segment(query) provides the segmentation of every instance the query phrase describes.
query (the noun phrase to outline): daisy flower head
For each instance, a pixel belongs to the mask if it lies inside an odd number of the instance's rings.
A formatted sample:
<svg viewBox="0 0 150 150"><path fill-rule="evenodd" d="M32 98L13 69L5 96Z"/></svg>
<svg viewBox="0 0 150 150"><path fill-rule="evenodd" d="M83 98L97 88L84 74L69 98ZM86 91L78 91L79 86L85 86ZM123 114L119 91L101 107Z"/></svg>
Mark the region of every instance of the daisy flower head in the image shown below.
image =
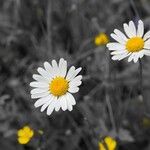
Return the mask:
<svg viewBox="0 0 150 150"><path fill-rule="evenodd" d="M49 115L54 111L52 110L59 111L61 107L63 111L67 110L72 111L73 107L76 103L75 99L72 94L77 93L82 82L82 75L78 75L78 74L81 70L81 68L75 69L74 65L67 71L67 61L66 61L62 58L61 58L58 63L54 60L53 59L51 64L47 62L44 63L44 68L39 67L37 70L39 74L34 74L32 79L37 80L30 83L30 86L35 88L31 90L31 98L34 99L39 99L35 102L34 106L37 107L43 106L41 108L41 112L43 112L46 108L47 110L47 115Z"/></svg>
<svg viewBox="0 0 150 150"><path fill-rule="evenodd" d="M24 145L22 144L27 144L32 138L34 135L34 130L32 129L28 126L24 126L24 127L18 130L17 133L18 139L18 143Z"/></svg>
<svg viewBox="0 0 150 150"><path fill-rule="evenodd" d="M145 35L144 32L144 25L142 21L140 20L139 19L137 26L137 28L133 21L130 21L129 24L124 23L123 25L125 33L125 34L120 31L121 30L116 29L115 28L114 33L111 34L111 37L117 42L112 42L107 44L108 49L111 51L112 59L115 60L119 60L119 61L127 57L128 57L128 62L134 61L135 63L145 55L150 56L150 31L148 31Z"/></svg>
<svg viewBox="0 0 150 150"><path fill-rule="evenodd" d="M108 36L104 33L100 33L96 36L95 37L94 42L96 46L106 45L109 41L109 40Z"/></svg>

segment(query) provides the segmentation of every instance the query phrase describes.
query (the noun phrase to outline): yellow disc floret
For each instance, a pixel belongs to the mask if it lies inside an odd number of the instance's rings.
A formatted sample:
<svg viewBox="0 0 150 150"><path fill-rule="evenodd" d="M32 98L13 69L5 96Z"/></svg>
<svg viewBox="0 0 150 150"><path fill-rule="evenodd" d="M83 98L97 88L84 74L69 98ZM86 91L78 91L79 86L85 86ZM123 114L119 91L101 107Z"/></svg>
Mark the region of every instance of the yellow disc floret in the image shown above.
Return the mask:
<svg viewBox="0 0 150 150"><path fill-rule="evenodd" d="M68 82L65 78L61 77L57 77L53 79L49 85L49 89L50 93L54 95L55 96L61 96L65 94L66 94L67 91L69 87L69 83Z"/></svg>
<svg viewBox="0 0 150 150"><path fill-rule="evenodd" d="M29 126L25 126L21 129L19 129L17 133L18 137L18 142L21 144L26 144L30 141L34 134L34 132Z"/></svg>
<svg viewBox="0 0 150 150"><path fill-rule="evenodd" d="M142 38L138 37L134 37L130 39L129 39L126 44L126 48L128 51L129 52L138 52L143 49L144 45L144 40Z"/></svg>
<svg viewBox="0 0 150 150"><path fill-rule="evenodd" d="M98 46L107 44L109 41L108 37L105 33L101 33L97 35L94 40L95 45Z"/></svg>

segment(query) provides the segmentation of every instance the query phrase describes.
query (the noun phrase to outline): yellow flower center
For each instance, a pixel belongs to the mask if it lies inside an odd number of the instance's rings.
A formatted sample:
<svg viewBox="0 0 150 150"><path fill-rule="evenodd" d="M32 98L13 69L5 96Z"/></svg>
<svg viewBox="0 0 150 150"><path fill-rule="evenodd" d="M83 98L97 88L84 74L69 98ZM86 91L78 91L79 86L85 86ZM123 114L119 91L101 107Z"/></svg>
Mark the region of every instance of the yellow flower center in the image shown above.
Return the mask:
<svg viewBox="0 0 150 150"><path fill-rule="evenodd" d="M138 37L134 37L130 39L129 39L126 44L126 48L128 51L129 52L138 52L143 49L144 45L144 40L142 38Z"/></svg>
<svg viewBox="0 0 150 150"><path fill-rule="evenodd" d="M61 96L65 94L66 94L67 90L68 92L69 84L68 82L65 78L61 77L57 77L55 78L51 81L51 82L49 86L49 91L55 96Z"/></svg>

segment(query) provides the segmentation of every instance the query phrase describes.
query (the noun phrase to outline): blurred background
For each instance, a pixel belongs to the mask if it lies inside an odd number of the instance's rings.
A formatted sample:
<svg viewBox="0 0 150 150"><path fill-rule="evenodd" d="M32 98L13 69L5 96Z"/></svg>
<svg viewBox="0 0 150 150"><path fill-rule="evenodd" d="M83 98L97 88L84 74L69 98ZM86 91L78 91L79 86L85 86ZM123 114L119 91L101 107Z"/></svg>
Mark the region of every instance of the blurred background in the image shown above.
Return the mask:
<svg viewBox="0 0 150 150"><path fill-rule="evenodd" d="M109 35L116 28L123 30L122 26L124 22L134 21L138 20L138 15L144 21L145 27L145 31L150 29L150 0L67 0L0 0L0 150L94 150L98 150L98 144L104 137L111 136L117 141L117 150L150 150L150 93L150 58L146 57L142 59L143 69L143 95L141 95L139 84L139 64L129 63L125 60L119 62L115 62L110 60L109 52L104 43L96 43L95 40L100 33L105 34L110 41ZM50 61L54 59L58 60L62 57L68 61L68 66L82 67L83 83L80 88L80 92L75 95L77 103L72 112L66 111L53 112L51 116L47 116L46 113L41 113L39 109L34 109L34 104L35 100L31 100L29 83L32 81L32 74L37 72L37 67L42 66L44 61ZM37 133L27 145L20 145L17 140L17 131L25 125L29 126Z"/></svg>

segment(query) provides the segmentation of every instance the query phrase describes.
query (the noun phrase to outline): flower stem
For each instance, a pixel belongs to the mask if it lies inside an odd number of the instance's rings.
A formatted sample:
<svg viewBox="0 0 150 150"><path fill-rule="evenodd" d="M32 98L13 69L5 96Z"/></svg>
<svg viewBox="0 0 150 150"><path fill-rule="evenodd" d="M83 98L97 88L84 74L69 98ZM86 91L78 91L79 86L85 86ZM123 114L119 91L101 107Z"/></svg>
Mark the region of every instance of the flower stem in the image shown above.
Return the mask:
<svg viewBox="0 0 150 150"><path fill-rule="evenodd" d="M143 71L142 62L140 58L139 60L139 79L140 77L139 84L140 90L140 94L142 98L143 101Z"/></svg>
<svg viewBox="0 0 150 150"><path fill-rule="evenodd" d="M106 82L105 91L106 92L105 95L106 102L107 106L110 119L110 121L112 125L112 127L117 134L117 129L114 117L114 115L111 102L110 99L110 90L108 85L110 81L110 56L109 51L106 50L106 71L105 78Z"/></svg>

